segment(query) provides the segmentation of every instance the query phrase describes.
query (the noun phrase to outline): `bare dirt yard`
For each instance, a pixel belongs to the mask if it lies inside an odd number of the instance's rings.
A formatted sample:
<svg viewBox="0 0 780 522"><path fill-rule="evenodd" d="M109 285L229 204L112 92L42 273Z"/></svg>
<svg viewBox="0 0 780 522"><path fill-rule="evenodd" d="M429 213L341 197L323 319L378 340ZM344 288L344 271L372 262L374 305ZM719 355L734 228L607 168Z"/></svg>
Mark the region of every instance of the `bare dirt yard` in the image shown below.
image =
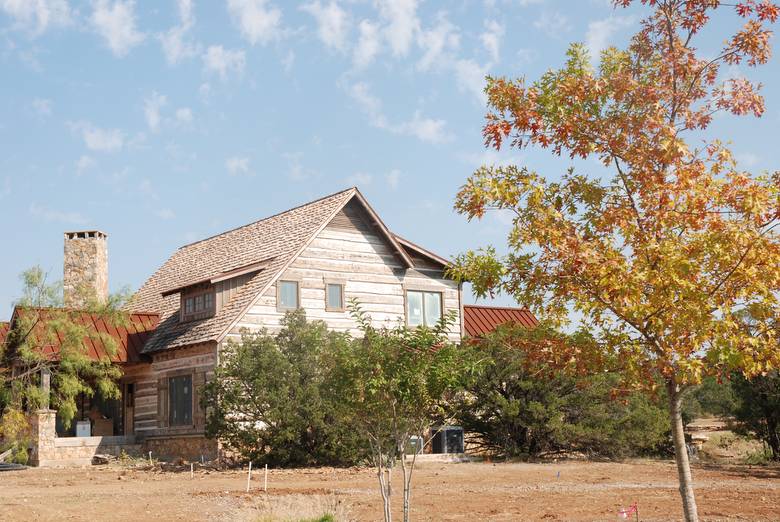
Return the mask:
<svg viewBox="0 0 780 522"><path fill-rule="evenodd" d="M330 510L338 520L381 520L381 504L375 474L369 469L340 469L270 470L267 495L262 491L263 471L254 475L251 492L246 494L246 472L198 470L191 479L190 472L166 472L116 464L80 469L32 469L0 473L0 520L68 520L85 521L108 520L132 521L143 520L297 520L316 517ZM619 510L636 502L641 521L681 519L674 464L669 461L633 461L625 463L570 462L538 464L445 463L427 462L419 464L414 476L413 520L620 520ZM698 465L694 470L700 514L703 520L780 520L780 467L762 467ZM400 509L400 489L395 500Z"/></svg>

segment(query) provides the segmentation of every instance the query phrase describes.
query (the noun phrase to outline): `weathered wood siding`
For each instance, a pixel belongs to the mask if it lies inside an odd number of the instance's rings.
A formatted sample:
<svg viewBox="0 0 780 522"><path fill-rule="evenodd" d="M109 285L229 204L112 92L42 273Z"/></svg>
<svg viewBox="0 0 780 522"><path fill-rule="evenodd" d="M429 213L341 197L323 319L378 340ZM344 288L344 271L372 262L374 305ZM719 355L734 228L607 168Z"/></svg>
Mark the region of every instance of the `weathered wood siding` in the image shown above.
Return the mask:
<svg viewBox="0 0 780 522"><path fill-rule="evenodd" d="M354 298L358 300L365 311L370 314L376 325L394 326L405 322L405 288L442 292L444 311L455 310L459 318L451 331L451 338L456 341L460 340L461 324L460 292L458 283L444 278L441 270L422 258L415 259L416 269L404 269L389 243L358 209L349 205L320 233L282 275L279 280L294 280L299 282L301 307L305 310L308 318L324 320L332 329L359 334L348 311L326 311L325 292L327 282L340 282L345 284L344 293L345 303ZM256 329L265 327L272 331L277 330L284 313L277 310L275 285L265 292L231 332L231 336L237 336L241 328Z"/></svg>
<svg viewBox="0 0 780 522"><path fill-rule="evenodd" d="M206 381L212 378L217 359L216 343L209 343L178 350L173 350L155 355L152 363L124 376L123 382L135 382L134 432L140 436L203 434L205 423L205 413L199 406L202 386ZM192 375L193 391L193 425L184 427L168 427L168 378L181 375Z"/></svg>

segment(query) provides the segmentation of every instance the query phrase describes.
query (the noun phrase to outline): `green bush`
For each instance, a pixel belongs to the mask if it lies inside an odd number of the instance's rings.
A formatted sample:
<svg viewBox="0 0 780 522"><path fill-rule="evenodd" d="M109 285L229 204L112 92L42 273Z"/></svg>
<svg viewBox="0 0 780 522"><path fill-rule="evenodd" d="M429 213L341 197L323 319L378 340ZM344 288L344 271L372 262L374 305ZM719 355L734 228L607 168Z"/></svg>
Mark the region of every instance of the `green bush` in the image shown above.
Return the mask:
<svg viewBox="0 0 780 522"><path fill-rule="evenodd" d="M737 422L737 431L743 434L755 435L767 444L771 453L771 459L780 460L780 372L774 371L763 376L759 375L750 380L738 374L733 376L731 384L738 402L733 415Z"/></svg>
<svg viewBox="0 0 780 522"><path fill-rule="evenodd" d="M212 379L205 385L203 403L207 410L207 435L222 440L228 449L255 463L282 466L328 465L351 465L362 461L366 454L353 426L339 412L338 397L334 397L328 380L332 372L332 356L338 345L349 342L346 336L329 331L322 321L307 322L304 311L287 313L282 323L283 328L277 335L270 335L266 332L242 335L241 342L229 342Z"/></svg>
<svg viewBox="0 0 780 522"><path fill-rule="evenodd" d="M612 393L618 383L618 376L609 373L576 378L554 370L528 351L538 350L541 344L516 342L519 337L543 335L538 332L531 334L518 328L504 328L481 340L476 348L486 362L468 385L467 392L457 403L457 420L465 430L476 435L475 446L501 457L531 457L552 452L582 452L593 457L619 457L654 454L665 450L668 445L669 422L666 410L647 397L638 393L614 399Z"/></svg>

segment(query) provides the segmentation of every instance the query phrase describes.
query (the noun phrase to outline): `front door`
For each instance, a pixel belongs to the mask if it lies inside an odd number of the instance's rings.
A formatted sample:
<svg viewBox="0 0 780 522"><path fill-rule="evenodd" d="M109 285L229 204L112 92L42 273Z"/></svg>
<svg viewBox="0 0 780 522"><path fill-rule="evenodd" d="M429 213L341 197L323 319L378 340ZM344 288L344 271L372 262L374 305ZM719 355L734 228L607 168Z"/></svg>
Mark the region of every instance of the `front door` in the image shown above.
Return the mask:
<svg viewBox="0 0 780 522"><path fill-rule="evenodd" d="M134 434L134 401L135 383L125 383L123 391L124 405L124 435L129 436Z"/></svg>

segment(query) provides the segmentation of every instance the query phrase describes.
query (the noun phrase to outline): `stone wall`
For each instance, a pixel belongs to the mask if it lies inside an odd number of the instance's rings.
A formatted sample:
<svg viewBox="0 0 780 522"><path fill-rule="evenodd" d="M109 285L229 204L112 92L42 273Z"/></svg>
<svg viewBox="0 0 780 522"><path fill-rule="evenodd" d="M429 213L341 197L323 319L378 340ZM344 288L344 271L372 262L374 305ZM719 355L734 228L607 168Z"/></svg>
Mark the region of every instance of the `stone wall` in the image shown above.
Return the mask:
<svg viewBox="0 0 780 522"><path fill-rule="evenodd" d="M209 439L202 435L190 435L188 436L149 438L145 440L143 448L145 453L151 450L153 458L163 460L170 461L178 459L193 461L200 461L202 456L205 460L213 460L218 457L219 446L216 440Z"/></svg>
<svg viewBox="0 0 780 522"><path fill-rule="evenodd" d="M95 454L108 454L119 456L123 451L132 456L141 456L141 446L134 443L133 437L56 437L56 410L41 410L31 415L30 421L32 429L32 450L30 454L30 464L34 466L47 467L83 465L90 465Z"/></svg>

